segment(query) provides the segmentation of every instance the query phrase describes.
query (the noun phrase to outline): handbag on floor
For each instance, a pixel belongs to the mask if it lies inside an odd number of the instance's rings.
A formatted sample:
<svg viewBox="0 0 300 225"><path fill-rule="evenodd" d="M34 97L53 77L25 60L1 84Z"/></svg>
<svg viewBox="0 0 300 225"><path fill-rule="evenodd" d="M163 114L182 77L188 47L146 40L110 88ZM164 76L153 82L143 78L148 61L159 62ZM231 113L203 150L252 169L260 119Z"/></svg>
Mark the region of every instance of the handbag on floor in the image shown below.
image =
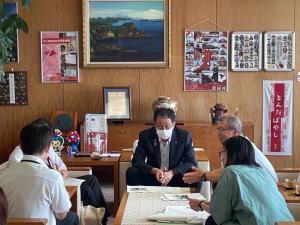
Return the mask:
<svg viewBox="0 0 300 225"><path fill-rule="evenodd" d="M90 205L86 206L82 206L80 212L80 224L83 225L102 225L102 221L105 213L105 208L96 208Z"/></svg>

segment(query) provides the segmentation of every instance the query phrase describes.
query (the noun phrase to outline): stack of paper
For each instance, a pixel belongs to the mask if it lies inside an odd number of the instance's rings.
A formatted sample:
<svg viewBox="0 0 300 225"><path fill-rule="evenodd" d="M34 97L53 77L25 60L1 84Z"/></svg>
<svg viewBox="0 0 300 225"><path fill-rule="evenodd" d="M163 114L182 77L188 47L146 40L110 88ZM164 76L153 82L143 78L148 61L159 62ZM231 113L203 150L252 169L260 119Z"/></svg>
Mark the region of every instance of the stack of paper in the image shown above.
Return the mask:
<svg viewBox="0 0 300 225"><path fill-rule="evenodd" d="M207 219L210 214L204 211L198 211L198 212L193 210L188 206L167 206L164 212L155 214L156 215L151 215L146 218L149 220L156 220L162 222L177 222L192 223L196 223L200 224Z"/></svg>
<svg viewBox="0 0 300 225"><path fill-rule="evenodd" d="M190 188L171 187L157 186L131 186L127 185L127 192L144 192L161 193L188 193L190 192Z"/></svg>

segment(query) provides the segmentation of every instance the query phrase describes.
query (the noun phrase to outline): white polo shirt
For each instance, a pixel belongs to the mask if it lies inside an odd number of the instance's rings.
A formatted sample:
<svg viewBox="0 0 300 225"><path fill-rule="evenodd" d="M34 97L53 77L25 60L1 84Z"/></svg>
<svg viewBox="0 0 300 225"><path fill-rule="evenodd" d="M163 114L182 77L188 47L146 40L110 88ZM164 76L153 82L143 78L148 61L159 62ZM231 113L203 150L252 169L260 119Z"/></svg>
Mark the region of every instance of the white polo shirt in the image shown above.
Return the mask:
<svg viewBox="0 0 300 225"><path fill-rule="evenodd" d="M56 219L54 213L55 212L59 213L66 212L70 209L71 205L68 194L64 185L63 178L57 171L49 169L45 163L38 157L31 155L24 155L22 161L11 166L4 171L0 176L0 185L6 195L8 202L8 218L46 218L49 225L56 225Z"/></svg>
<svg viewBox="0 0 300 225"><path fill-rule="evenodd" d="M57 154L54 150L52 146L50 146L48 154L53 163L53 165L54 163L59 171L66 170L67 170L66 166L62 160ZM9 157L8 164L9 168L12 165L21 161L23 157L23 153L19 145L17 146L16 146L12 153L11 153ZM47 164L47 161L44 162Z"/></svg>

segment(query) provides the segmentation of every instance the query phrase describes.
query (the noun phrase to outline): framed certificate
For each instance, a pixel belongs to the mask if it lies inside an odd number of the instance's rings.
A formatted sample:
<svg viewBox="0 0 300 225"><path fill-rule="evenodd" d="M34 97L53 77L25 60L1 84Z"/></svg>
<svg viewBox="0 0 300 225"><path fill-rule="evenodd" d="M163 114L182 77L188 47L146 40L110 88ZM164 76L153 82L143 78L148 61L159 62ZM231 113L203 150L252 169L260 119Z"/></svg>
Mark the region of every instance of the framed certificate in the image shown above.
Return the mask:
<svg viewBox="0 0 300 225"><path fill-rule="evenodd" d="M116 120L130 120L131 118L131 113L130 92L130 88L128 87L104 87L103 90L103 97L104 111L107 116L107 119Z"/></svg>

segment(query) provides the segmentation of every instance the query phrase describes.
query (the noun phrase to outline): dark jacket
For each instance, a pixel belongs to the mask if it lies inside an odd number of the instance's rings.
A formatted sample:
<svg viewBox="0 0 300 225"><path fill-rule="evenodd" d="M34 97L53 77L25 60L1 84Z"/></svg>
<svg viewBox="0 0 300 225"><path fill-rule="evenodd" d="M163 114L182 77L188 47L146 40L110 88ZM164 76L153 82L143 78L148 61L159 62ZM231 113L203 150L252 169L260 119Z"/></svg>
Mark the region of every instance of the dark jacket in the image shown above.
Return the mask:
<svg viewBox="0 0 300 225"><path fill-rule="evenodd" d="M192 166L197 166L197 163L193 146L192 145L192 138L191 133L179 128L175 127L173 131L170 145L169 162L169 169L172 169L176 174L180 174L182 175L192 168ZM140 170L145 173L149 173L153 167L160 168L161 164L160 147L159 139L156 133L155 127L140 132L138 145L132 159L132 165ZM147 162L145 162L145 158L147 158Z"/></svg>

